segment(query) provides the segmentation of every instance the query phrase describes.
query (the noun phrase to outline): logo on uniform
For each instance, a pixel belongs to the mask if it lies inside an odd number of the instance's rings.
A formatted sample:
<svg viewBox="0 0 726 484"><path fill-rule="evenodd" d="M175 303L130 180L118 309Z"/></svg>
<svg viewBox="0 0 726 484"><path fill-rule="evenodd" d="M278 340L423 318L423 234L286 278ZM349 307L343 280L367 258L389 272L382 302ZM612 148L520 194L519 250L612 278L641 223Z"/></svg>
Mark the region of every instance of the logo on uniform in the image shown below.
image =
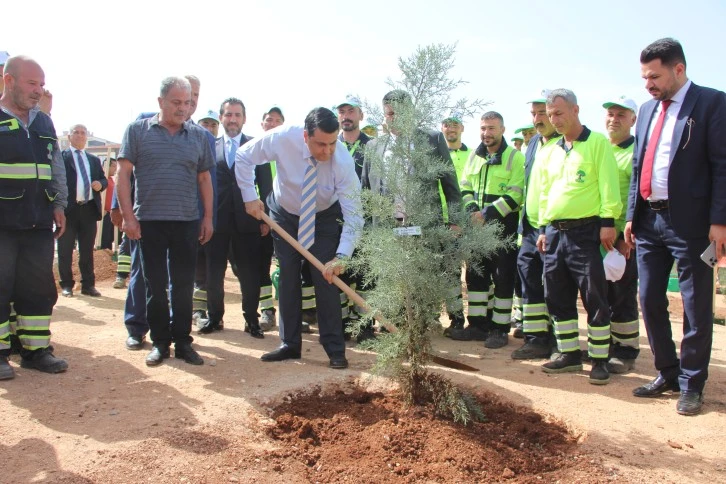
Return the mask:
<svg viewBox="0 0 726 484"><path fill-rule="evenodd" d="M52 161L53 144L52 143L48 143L47 147L48 151L48 156L47 154L48 160Z"/></svg>
<svg viewBox="0 0 726 484"><path fill-rule="evenodd" d="M583 183L585 182L584 178L586 175L586 173L582 170L578 170L576 173L577 176L576 177L575 182L579 183Z"/></svg>
<svg viewBox="0 0 726 484"><path fill-rule="evenodd" d="M500 182L499 187L500 192L502 192L506 191L506 185L505 183L501 183Z"/></svg>

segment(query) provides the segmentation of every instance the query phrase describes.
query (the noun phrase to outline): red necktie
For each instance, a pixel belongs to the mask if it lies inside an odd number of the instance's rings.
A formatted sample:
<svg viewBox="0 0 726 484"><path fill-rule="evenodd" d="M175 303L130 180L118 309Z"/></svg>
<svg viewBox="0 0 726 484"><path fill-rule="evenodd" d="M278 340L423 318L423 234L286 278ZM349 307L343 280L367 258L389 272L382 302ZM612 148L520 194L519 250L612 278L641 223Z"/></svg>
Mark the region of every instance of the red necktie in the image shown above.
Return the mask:
<svg viewBox="0 0 726 484"><path fill-rule="evenodd" d="M651 186L652 173L654 160L659 140L663 127L667 110L673 100L665 100L660 102L662 109L648 143L643 161L640 182L640 192L643 199L647 200L652 193Z"/></svg>

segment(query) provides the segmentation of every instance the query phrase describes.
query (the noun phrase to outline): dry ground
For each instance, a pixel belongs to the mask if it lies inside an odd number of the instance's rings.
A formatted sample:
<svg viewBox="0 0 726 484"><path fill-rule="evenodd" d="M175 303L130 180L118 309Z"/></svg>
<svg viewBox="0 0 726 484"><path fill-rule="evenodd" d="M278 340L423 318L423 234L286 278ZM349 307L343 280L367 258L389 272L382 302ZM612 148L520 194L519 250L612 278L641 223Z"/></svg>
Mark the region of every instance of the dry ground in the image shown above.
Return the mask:
<svg viewBox="0 0 726 484"><path fill-rule="evenodd" d="M305 337L302 361L262 364L258 356L278 345L277 333L269 333L264 340L253 339L242 330L239 290L228 271L226 328L222 333L196 337L195 345L206 360L205 366L194 367L172 358L156 369L144 366L145 352L126 351L122 319L125 290L112 290L110 278L96 283L104 297L96 299L78 295L71 299L59 298L53 317L53 341L57 355L69 359L70 371L59 375L47 375L19 368L15 359L16 379L0 383L0 451L3 463L0 482L306 482L312 478L277 458L285 444L270 437L274 406L291 402L291 395L323 385L350 386L351 382L361 382L374 390L391 390L388 382L367 378L374 355L349 349L350 368L343 371L327 369L327 359L314 334ZM505 402L521 405L562 423L578 441L576 452L603 472L588 476L573 457L572 474L559 475L560 481L726 482L726 455L723 450L726 432L726 327L716 326L704 413L694 418L675 414L676 396L650 400L631 397L631 389L653 378L652 359L644 333L641 338L642 354L633 373L614 377L609 385L598 387L587 383L587 373L549 376L541 372L537 362L513 362L508 356L521 342L511 339L506 349L486 350L481 343L459 343L440 337L433 342L436 350L481 369L475 374L440 368L435 369L464 385L494 393ZM674 334L680 335L680 304L676 294L672 301ZM718 295L718 316L724 318L725 296Z"/></svg>

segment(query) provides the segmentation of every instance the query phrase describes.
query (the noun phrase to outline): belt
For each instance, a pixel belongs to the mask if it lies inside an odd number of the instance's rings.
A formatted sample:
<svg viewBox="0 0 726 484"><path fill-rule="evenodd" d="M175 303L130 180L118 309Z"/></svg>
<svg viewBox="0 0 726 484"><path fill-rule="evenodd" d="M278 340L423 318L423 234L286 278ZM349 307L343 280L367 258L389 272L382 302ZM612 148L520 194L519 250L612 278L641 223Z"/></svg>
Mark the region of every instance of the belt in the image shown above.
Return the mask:
<svg viewBox="0 0 726 484"><path fill-rule="evenodd" d="M669 208L669 204L667 199L663 200L659 200L653 201L648 200L647 203L650 208L655 211L666 210Z"/></svg>
<svg viewBox="0 0 726 484"><path fill-rule="evenodd" d="M76 201L76 204L79 205L83 205L87 204L91 202L91 200L88 200L84 201Z"/></svg>
<svg viewBox="0 0 726 484"><path fill-rule="evenodd" d="M595 222L599 222L600 218L601 217L595 216L578 219L567 219L555 220L551 222L551 226L557 230L564 231L571 229L589 224Z"/></svg>

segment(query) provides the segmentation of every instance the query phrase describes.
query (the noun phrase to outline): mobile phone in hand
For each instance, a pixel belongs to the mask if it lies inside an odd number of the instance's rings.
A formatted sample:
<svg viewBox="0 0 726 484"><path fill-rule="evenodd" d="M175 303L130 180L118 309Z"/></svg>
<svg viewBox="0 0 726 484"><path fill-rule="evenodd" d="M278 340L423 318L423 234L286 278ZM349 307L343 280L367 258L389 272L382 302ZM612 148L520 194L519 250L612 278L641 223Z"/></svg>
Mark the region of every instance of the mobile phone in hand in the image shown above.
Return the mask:
<svg viewBox="0 0 726 484"><path fill-rule="evenodd" d="M716 253L716 242L712 241L706 250L702 253L700 257L705 263L711 267L715 267L718 261Z"/></svg>

